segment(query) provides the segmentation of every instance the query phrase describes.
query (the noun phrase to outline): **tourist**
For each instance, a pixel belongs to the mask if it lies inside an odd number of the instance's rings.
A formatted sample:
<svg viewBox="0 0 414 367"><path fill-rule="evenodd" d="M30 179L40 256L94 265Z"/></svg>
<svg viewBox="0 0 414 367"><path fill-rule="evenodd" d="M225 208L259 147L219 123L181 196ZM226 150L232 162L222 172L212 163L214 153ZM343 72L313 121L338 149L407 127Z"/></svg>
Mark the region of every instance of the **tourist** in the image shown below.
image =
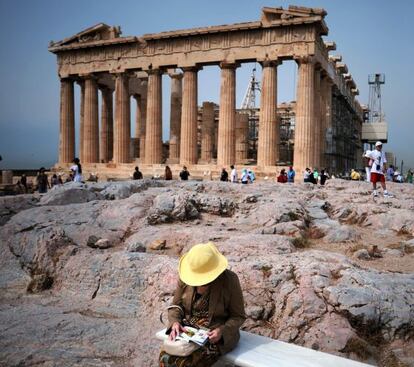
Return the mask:
<svg viewBox="0 0 414 367"><path fill-rule="evenodd" d="M135 170L133 174L133 179L136 180L143 179L143 176L141 171L139 171L139 167L137 166L136 165Z"/></svg>
<svg viewBox="0 0 414 367"><path fill-rule="evenodd" d="M359 173L360 172L358 172L354 169L351 170L351 176L350 174L351 180L358 181L359 181L361 177Z"/></svg>
<svg viewBox="0 0 414 367"><path fill-rule="evenodd" d="M65 182L66 183L74 181L73 180L73 175L71 172L66 179Z"/></svg>
<svg viewBox="0 0 414 367"><path fill-rule="evenodd" d="M254 172L252 170L248 170L248 173L249 179L251 182L252 183L254 182L256 177L255 176Z"/></svg>
<svg viewBox="0 0 414 367"><path fill-rule="evenodd" d="M371 152L372 151L368 150L363 154L364 162L365 162L366 180L367 182L371 182L370 177L371 170L372 164L372 160L370 157Z"/></svg>
<svg viewBox="0 0 414 367"><path fill-rule="evenodd" d="M320 183L323 187L325 185L326 181L329 177L327 173L326 173L324 169L322 171L321 169L320 179Z"/></svg>
<svg viewBox="0 0 414 367"><path fill-rule="evenodd" d="M243 169L242 172L241 179L241 183L244 184L248 184L248 183L250 179L248 174L247 169Z"/></svg>
<svg viewBox="0 0 414 367"><path fill-rule="evenodd" d="M231 181L232 183L236 183L238 182L237 171L234 165L232 165L230 166L231 170Z"/></svg>
<svg viewBox="0 0 414 367"><path fill-rule="evenodd" d="M26 194L28 190L27 187L27 178L25 174L22 174L20 181L20 182L24 189L24 191Z"/></svg>
<svg viewBox="0 0 414 367"><path fill-rule="evenodd" d="M409 169L406 176L406 182L412 184L413 182L413 173L411 169Z"/></svg>
<svg viewBox="0 0 414 367"><path fill-rule="evenodd" d="M57 185L58 185L58 179L56 174L53 174L51 180L51 187L53 187Z"/></svg>
<svg viewBox="0 0 414 367"><path fill-rule="evenodd" d="M185 180L186 181L190 175L189 171L188 171L186 166L183 166L183 170L181 171L179 175L181 180Z"/></svg>
<svg viewBox="0 0 414 367"><path fill-rule="evenodd" d="M38 192L41 193L46 193L48 189L50 186L48 178L45 172L45 168L43 167L41 167L37 176L37 180Z"/></svg>
<svg viewBox="0 0 414 367"><path fill-rule="evenodd" d="M288 171L287 174L288 183L294 183L295 175L296 174L295 171L292 166L290 166Z"/></svg>
<svg viewBox="0 0 414 367"><path fill-rule="evenodd" d="M309 168L308 168L306 168L304 172L304 182L306 183L313 182L310 180L311 172Z"/></svg>
<svg viewBox="0 0 414 367"><path fill-rule="evenodd" d="M75 158L73 161L74 165L70 167L71 172L72 170L73 176L73 181L76 182L82 182L82 169L79 158Z"/></svg>
<svg viewBox="0 0 414 367"><path fill-rule="evenodd" d="M314 178L313 182L315 185L318 181L319 177L319 173L317 169L318 168L314 168L313 172L313 176Z"/></svg>
<svg viewBox="0 0 414 367"><path fill-rule="evenodd" d="M285 183L288 182L288 177L286 173L285 169L282 169L278 177L277 178L277 182L281 183Z"/></svg>
<svg viewBox="0 0 414 367"><path fill-rule="evenodd" d="M220 181L227 182L228 180L228 173L225 168L222 168L221 176L220 177Z"/></svg>
<svg viewBox="0 0 414 367"><path fill-rule="evenodd" d="M63 182L61 174L59 174L58 177L58 185L63 185Z"/></svg>
<svg viewBox="0 0 414 367"><path fill-rule="evenodd" d="M228 261L217 249L212 242L205 244L199 244L192 247L188 253L181 257L178 270L179 280L168 314L169 326L166 332L172 342L177 337L189 323L196 326L210 329L208 342L204 347L197 349L188 356L184 357L172 356L161 350L159 361L161 367L195 366L200 367L211 367L224 354L235 348L240 338L239 330L246 318L242 291L238 277L235 273L227 269Z"/></svg>
<svg viewBox="0 0 414 367"><path fill-rule="evenodd" d="M173 176L172 178L172 172L169 166L166 166L165 169L165 180L172 180Z"/></svg>
<svg viewBox="0 0 414 367"><path fill-rule="evenodd" d="M383 193L384 197L391 197L393 196L387 192L384 173L385 171L386 158L385 154L382 150L382 144L379 140L375 145L375 150L373 150L369 156L372 160L371 175L371 181L373 185L373 196L378 198L377 187L377 182L379 182L383 189Z"/></svg>
<svg viewBox="0 0 414 367"><path fill-rule="evenodd" d="M403 177L399 171L395 171L393 175L393 182L399 183L403 183Z"/></svg>
<svg viewBox="0 0 414 367"><path fill-rule="evenodd" d="M386 171L387 181L393 181L394 179L394 175L395 171L393 165L390 165L387 169Z"/></svg>

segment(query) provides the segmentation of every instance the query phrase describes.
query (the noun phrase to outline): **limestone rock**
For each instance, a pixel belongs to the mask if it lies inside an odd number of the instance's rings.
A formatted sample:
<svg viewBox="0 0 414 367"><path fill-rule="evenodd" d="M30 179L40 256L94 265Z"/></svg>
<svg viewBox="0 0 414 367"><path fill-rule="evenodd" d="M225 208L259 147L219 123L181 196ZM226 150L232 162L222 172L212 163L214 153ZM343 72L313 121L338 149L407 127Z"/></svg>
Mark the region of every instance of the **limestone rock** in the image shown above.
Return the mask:
<svg viewBox="0 0 414 367"><path fill-rule="evenodd" d="M368 260L370 259L370 255L368 251L369 250L364 249L360 249L355 252L353 256L358 259L363 260Z"/></svg>
<svg viewBox="0 0 414 367"><path fill-rule="evenodd" d="M146 252L146 248L145 245L140 242L132 242L128 245L127 250L127 251L132 252Z"/></svg>
<svg viewBox="0 0 414 367"><path fill-rule="evenodd" d="M40 197L36 195L26 194L28 195L24 195L8 196L0 197L0 226L4 224L14 215L23 210L35 207L39 201Z"/></svg>
<svg viewBox="0 0 414 367"><path fill-rule="evenodd" d="M162 250L166 248L166 240L157 240L153 242L149 246L151 250L157 251Z"/></svg>
<svg viewBox="0 0 414 367"><path fill-rule="evenodd" d="M87 189L84 184L73 182L67 184L55 186L45 194L44 194L40 200L40 205L63 205L79 203L83 203L95 200L99 200L103 197L97 192L94 192Z"/></svg>

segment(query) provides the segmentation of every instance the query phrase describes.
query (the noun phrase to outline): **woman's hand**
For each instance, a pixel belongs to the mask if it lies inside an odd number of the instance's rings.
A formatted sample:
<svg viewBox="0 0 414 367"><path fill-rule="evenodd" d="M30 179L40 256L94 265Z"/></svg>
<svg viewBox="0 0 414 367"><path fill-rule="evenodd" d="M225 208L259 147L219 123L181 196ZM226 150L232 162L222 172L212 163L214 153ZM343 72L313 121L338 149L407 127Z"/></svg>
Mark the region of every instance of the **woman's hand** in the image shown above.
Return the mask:
<svg viewBox="0 0 414 367"><path fill-rule="evenodd" d="M216 328L216 329L211 330L208 334L209 339L211 343L215 344L219 342L222 337L222 332L220 328Z"/></svg>
<svg viewBox="0 0 414 367"><path fill-rule="evenodd" d="M169 335L169 339L173 341L180 333L185 331L185 330L181 325L180 323L176 322L174 322L171 328L171 331Z"/></svg>

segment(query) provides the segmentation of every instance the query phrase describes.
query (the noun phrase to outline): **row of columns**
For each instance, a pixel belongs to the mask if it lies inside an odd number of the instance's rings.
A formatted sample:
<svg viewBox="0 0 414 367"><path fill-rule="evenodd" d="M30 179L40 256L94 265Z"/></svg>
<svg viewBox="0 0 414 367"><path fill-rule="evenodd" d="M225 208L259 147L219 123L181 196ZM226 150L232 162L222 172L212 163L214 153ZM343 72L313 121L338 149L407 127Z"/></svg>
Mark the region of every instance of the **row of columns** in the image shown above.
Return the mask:
<svg viewBox="0 0 414 367"><path fill-rule="evenodd" d="M99 142L98 99L98 86L96 78L90 75L85 76L79 83L81 87L80 136L80 158L83 163L107 162L112 159L115 163L130 163L130 109L129 78L126 73L118 73L115 82L115 129L113 128L112 91L105 87L100 87L102 94L101 131ZM324 162L324 153L325 131L330 119L331 85L326 75L323 78L312 57L298 59L298 73L295 134L294 165L302 169L308 166L320 167ZM170 162L192 165L198 162L197 132L198 98L197 99L199 67L183 68L183 74L171 74ZM228 166L246 159L247 145L248 117L236 117L236 69L238 65L221 63L220 104L217 149L217 165ZM152 164L162 163L163 156L162 133L162 70L149 70L148 74L147 99L135 94L137 109L135 125L135 136L139 141L139 156L144 159L143 163ZM279 131L277 117L277 71L278 61L263 61L260 116L259 122L258 159L257 165L261 167L274 166L278 160ZM75 153L74 112L74 90L73 81L69 79L61 79L60 139L59 162L72 162ZM214 103L203 104L201 153L200 162L210 163L213 157L214 113Z"/></svg>

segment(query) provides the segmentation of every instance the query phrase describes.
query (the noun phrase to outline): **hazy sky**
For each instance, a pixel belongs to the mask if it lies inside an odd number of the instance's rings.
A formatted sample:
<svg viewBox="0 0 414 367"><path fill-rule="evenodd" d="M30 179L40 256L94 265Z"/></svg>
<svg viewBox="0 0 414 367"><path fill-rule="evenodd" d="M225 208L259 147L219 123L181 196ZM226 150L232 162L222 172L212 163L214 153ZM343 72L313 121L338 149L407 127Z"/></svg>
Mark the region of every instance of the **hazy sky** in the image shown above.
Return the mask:
<svg viewBox="0 0 414 367"><path fill-rule="evenodd" d="M47 51L48 42L60 40L100 22L110 25L120 25L124 36L203 26L259 20L262 6L282 6L286 8L291 2L287 1L227 0L202 0L150 1L132 0L120 1L94 0L38 0L34 1L10 0L0 0L0 153L3 157L0 168L33 168L42 165L49 166L57 161L59 114L59 84L57 73L56 57ZM326 20L330 32L326 39L337 42L337 53L342 55L360 90L359 102L368 103L367 74L382 72L386 74L386 83L382 89L383 107L389 126L389 143L384 147L396 154L399 162L404 158L404 167L414 167L414 155L412 147L414 143L414 78L411 72L414 58L414 49L412 17L414 13L414 1L357 0L295 0L295 5L325 8L328 13ZM219 102L219 67L208 67L199 72L199 104L206 100ZM295 63L286 61L278 70L278 102L295 100ZM254 64L244 64L237 72L237 106L241 103ZM168 138L169 104L169 77L163 77L163 109L164 139ZM76 86L76 115L79 115L79 90Z"/></svg>

